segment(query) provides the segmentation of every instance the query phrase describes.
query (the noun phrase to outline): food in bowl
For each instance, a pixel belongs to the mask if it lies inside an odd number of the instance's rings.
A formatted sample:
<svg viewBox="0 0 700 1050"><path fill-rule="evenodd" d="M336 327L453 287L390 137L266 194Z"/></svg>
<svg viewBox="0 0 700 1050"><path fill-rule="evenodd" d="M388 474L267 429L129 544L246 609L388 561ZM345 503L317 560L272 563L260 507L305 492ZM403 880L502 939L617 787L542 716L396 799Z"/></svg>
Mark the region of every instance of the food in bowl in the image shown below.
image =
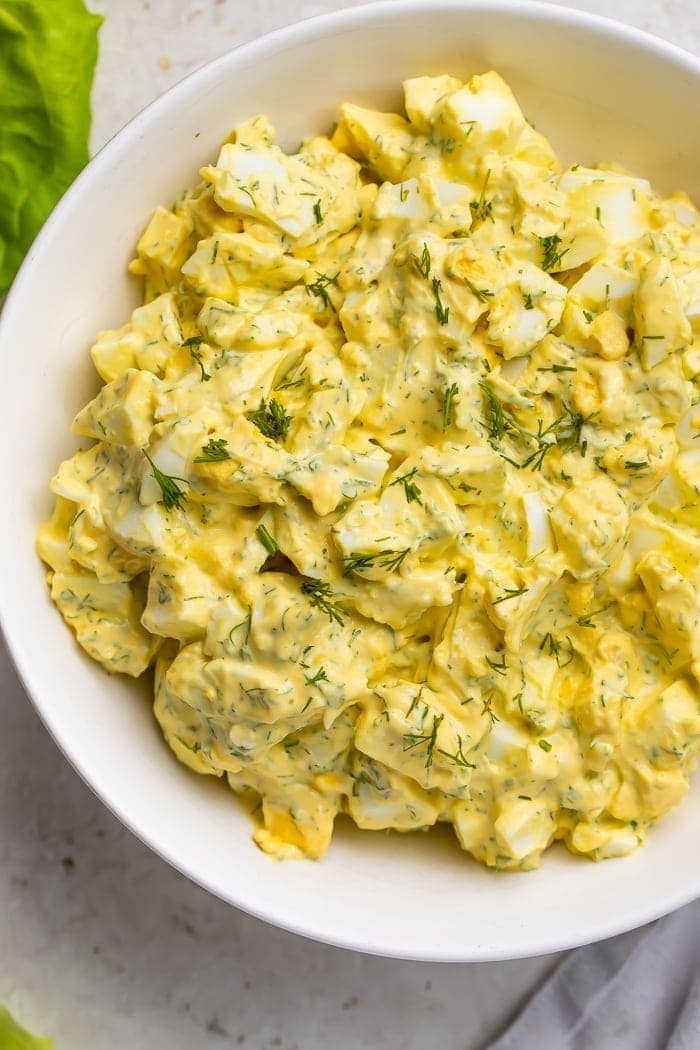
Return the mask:
<svg viewBox="0 0 700 1050"><path fill-rule="evenodd" d="M54 600L85 650L108 670L139 676L155 661L155 712L169 746L195 772L223 777L255 806L255 842L276 857L323 855L341 810L361 828L412 831L449 821L465 851L496 869L532 869L554 839L595 860L625 854L642 842L648 827L684 796L700 743L698 672L698 465L700 346L700 222L683 194L661 200L646 182L614 166L561 168L547 140L528 123L504 80L491 71L464 84L454 76L418 77L404 83L406 117L344 105L332 136L307 139L295 155L282 153L264 116L241 124L172 210L157 208L138 244L132 271L144 278L145 302L122 329L100 332L91 355L104 386L75 419L74 430L94 442L62 464L52 483L57 508L37 537Z"/></svg>

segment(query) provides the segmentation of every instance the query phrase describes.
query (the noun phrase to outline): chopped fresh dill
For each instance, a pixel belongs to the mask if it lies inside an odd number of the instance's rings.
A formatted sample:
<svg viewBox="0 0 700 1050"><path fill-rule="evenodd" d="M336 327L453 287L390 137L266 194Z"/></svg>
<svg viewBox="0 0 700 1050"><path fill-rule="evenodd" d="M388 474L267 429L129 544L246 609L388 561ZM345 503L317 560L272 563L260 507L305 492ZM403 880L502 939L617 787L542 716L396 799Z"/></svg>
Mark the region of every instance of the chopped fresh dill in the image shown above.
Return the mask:
<svg viewBox="0 0 700 1050"><path fill-rule="evenodd" d="M556 271L564 256L570 249L561 249L562 238L557 234L553 234L548 236L539 236L538 239L540 245L543 250L542 267L546 272Z"/></svg>
<svg viewBox="0 0 700 1050"><path fill-rule="evenodd" d="M252 412L246 414L246 418L250 420L265 437L284 442L293 418L287 414L283 406L272 398L267 404L263 397L258 408Z"/></svg>
<svg viewBox="0 0 700 1050"><path fill-rule="evenodd" d="M151 467L152 475L160 487L162 495L162 501L167 511L174 507L179 510L183 510L183 505L187 500L187 492L177 484L180 480L187 485L187 480L183 478L166 474L158 468L146 450L142 449L144 455Z"/></svg>
<svg viewBox="0 0 700 1050"><path fill-rule="evenodd" d="M188 348L191 355L200 368L202 381L209 381L212 377L205 369L201 351L199 348L203 340L201 336L195 336L189 338L183 342L183 346Z"/></svg>
<svg viewBox="0 0 700 1050"><path fill-rule="evenodd" d="M487 289L479 289L470 279L465 277L464 280L472 294L476 297L479 302L486 303L488 299L493 297L494 293Z"/></svg>
<svg viewBox="0 0 700 1050"><path fill-rule="evenodd" d="M426 748L425 769L429 770L432 764L436 747L437 735L438 730L444 718L444 714L440 713L433 716L433 721L431 730L427 733L408 733L404 734L404 746L403 750L407 751L418 747L425 746Z"/></svg>
<svg viewBox="0 0 700 1050"><path fill-rule="evenodd" d="M321 202L318 198L313 205L313 212L316 224L319 225L323 222L323 216L321 208Z"/></svg>
<svg viewBox="0 0 700 1050"><path fill-rule="evenodd" d="M458 387L455 381L450 386L445 389L443 400L442 423L442 431L445 432L452 422L454 408L454 404L458 399Z"/></svg>
<svg viewBox="0 0 700 1050"><path fill-rule="evenodd" d="M324 667L322 665L317 672L312 676L305 676L306 682L309 685L315 685L322 681L328 681L327 675Z"/></svg>
<svg viewBox="0 0 700 1050"><path fill-rule="evenodd" d="M573 661L575 655L572 642L568 635L563 643L555 640L551 632L546 632L539 647L539 651L555 657L558 665L561 669L567 666Z"/></svg>
<svg viewBox="0 0 700 1050"><path fill-rule="evenodd" d="M440 325L444 326L448 323L450 310L449 306L444 306L441 297L441 292L442 286L441 281L437 278L432 278L432 288L435 301L435 311L436 317Z"/></svg>
<svg viewBox="0 0 700 1050"><path fill-rule="evenodd" d="M416 502L422 505L421 491L413 479L417 472L417 468L413 468L412 470L391 482L389 487L399 484L403 485L405 496L407 503Z"/></svg>
<svg viewBox="0 0 700 1050"><path fill-rule="evenodd" d="M231 458L227 448L228 441L223 438L216 439L210 438L207 445L201 447L201 454L194 459L194 463L205 462L218 462L227 460Z"/></svg>
<svg viewBox="0 0 700 1050"><path fill-rule="evenodd" d="M568 366L560 364L552 364L554 365L538 367L537 372L551 372L553 373L576 372L576 368L573 366Z"/></svg>
<svg viewBox="0 0 700 1050"><path fill-rule="evenodd" d="M375 552L356 552L350 555L346 555L344 559L344 575L354 572L358 572L365 568L377 566L392 571L400 566L410 552L410 548L405 548L400 550L386 549Z"/></svg>
<svg viewBox="0 0 700 1050"><path fill-rule="evenodd" d="M488 716L492 725L501 720L495 713L492 708L493 702L493 694L491 694L482 700L482 713Z"/></svg>
<svg viewBox="0 0 700 1050"><path fill-rule="evenodd" d="M487 664L493 671L502 676L506 676L508 669L505 653L502 653L502 658L501 662L492 661L488 656L484 657Z"/></svg>
<svg viewBox="0 0 700 1050"><path fill-rule="evenodd" d="M483 182L479 198L470 202L470 208L473 219L477 219L483 221L490 218L493 223L493 202L486 199L486 192L492 169L488 169Z"/></svg>
<svg viewBox="0 0 700 1050"><path fill-rule="evenodd" d="M328 275L317 271L317 279L313 282L306 284L307 293L313 294L320 298L327 309L332 306L328 290L329 286L333 285L337 286L340 270L333 275Z"/></svg>
<svg viewBox="0 0 700 1050"><path fill-rule="evenodd" d="M336 622L341 628L344 624L344 613L338 602L333 600L333 592L329 583L324 581L308 580L301 584L301 591L308 599L310 603L328 616L331 623Z"/></svg>
<svg viewBox="0 0 700 1050"><path fill-rule="evenodd" d="M495 605L517 597L527 592L529 588L524 586L520 588L505 588L504 594L492 601L492 605Z"/></svg>
<svg viewBox="0 0 700 1050"><path fill-rule="evenodd" d="M419 273L424 279L428 280L430 276L431 266L431 255L427 243L423 243L423 250L420 258L413 253L410 254L410 259L413 264Z"/></svg>
<svg viewBox="0 0 700 1050"><path fill-rule="evenodd" d="M463 740L461 735L457 735L458 745L454 753L451 753L441 748L437 748L438 752L461 768L477 769L476 764L469 761L466 757L463 751Z"/></svg>
<svg viewBox="0 0 700 1050"><path fill-rule="evenodd" d="M505 409L490 384L487 380L480 380L479 385L485 397L485 410L483 422L492 441L500 440L507 434L520 433L521 427L509 411Z"/></svg>
<svg viewBox="0 0 700 1050"><path fill-rule="evenodd" d="M275 540L266 528L264 524L259 524L255 531L258 538L270 555L276 553L279 548Z"/></svg>
<svg viewBox="0 0 700 1050"><path fill-rule="evenodd" d="M607 611L607 609L614 603L610 602L605 605L583 616L578 617L576 622L580 626L593 628L595 626L592 621L594 617L596 617Z"/></svg>

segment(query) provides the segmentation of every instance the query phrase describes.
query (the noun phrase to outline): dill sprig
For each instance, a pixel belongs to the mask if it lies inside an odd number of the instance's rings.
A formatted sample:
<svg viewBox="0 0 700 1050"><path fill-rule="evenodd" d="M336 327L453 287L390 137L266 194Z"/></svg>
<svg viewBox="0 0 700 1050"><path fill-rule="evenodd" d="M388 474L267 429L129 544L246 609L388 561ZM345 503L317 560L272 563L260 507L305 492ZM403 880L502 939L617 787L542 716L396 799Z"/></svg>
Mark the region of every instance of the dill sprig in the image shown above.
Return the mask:
<svg viewBox="0 0 700 1050"><path fill-rule="evenodd" d="M525 586L518 588L505 588L504 594L492 601L492 605L495 605L517 597L527 592L529 588Z"/></svg>
<svg viewBox="0 0 700 1050"><path fill-rule="evenodd" d="M491 173L491 168L486 173L479 198L470 202L470 208L473 219L478 219L482 221L489 219L493 222L493 202L486 199L486 192Z"/></svg>
<svg viewBox="0 0 700 1050"><path fill-rule="evenodd" d="M582 428L585 421L584 416L565 405L562 414L545 427L543 419L538 420L536 432L529 431L521 425L512 413L503 406L492 387L485 379L479 384L485 397L485 410L483 420L490 442L499 454L514 466L520 468L530 467L533 471L541 470L546 455L553 447L558 446L565 452L580 446ZM508 456L495 444L506 436L534 445L520 462Z"/></svg>
<svg viewBox="0 0 700 1050"><path fill-rule="evenodd" d="M442 424L442 431L445 432L452 422L454 409L454 404L458 399L458 385L454 381L450 386L446 388L443 397Z"/></svg>
<svg viewBox="0 0 700 1050"><path fill-rule="evenodd" d="M542 266L544 270L549 272L557 270L562 259L568 252L570 248L561 249L562 238L557 234L546 236L538 236L539 243L543 251Z"/></svg>
<svg viewBox="0 0 700 1050"><path fill-rule="evenodd" d="M375 552L356 552L350 555L346 555L344 559L344 576L352 572L358 572L365 568L377 566L392 571L400 566L410 552L410 548L400 549L401 550L387 549Z"/></svg>
<svg viewBox="0 0 700 1050"><path fill-rule="evenodd" d="M329 275L316 271L317 275L317 279L313 282L306 284L307 293L315 295L322 300L326 309L332 306L328 292L328 288L332 285L337 286L340 270L333 275Z"/></svg>
<svg viewBox="0 0 700 1050"><path fill-rule="evenodd" d="M410 259L413 264L421 276L426 280L430 278L431 264L431 256L427 245L424 241L423 250L420 258L413 253L410 254Z"/></svg>
<svg viewBox="0 0 700 1050"><path fill-rule="evenodd" d="M436 318L441 326L448 324L450 310L449 306L446 307L443 303L441 297L442 284L438 278L432 278L432 289L435 301L435 308Z"/></svg>
<svg viewBox="0 0 700 1050"><path fill-rule="evenodd" d="M322 681L328 681L327 675L324 667L322 665L317 672L312 676L305 676L306 684L311 685L316 685Z"/></svg>
<svg viewBox="0 0 700 1050"><path fill-rule="evenodd" d="M469 761L466 757L463 751L463 738L458 734L458 746L453 754L441 748L437 748L438 752L461 768L477 769L476 764Z"/></svg>
<svg viewBox="0 0 700 1050"><path fill-rule="evenodd" d="M191 355L200 368L202 381L209 381L212 377L205 369L201 351L199 348L203 340L201 336L194 336L185 340L181 346L188 348Z"/></svg>
<svg viewBox="0 0 700 1050"><path fill-rule="evenodd" d="M605 605L583 616L577 618L576 623L580 626L593 628L595 625L592 621L594 617L601 615L609 609L613 603L612 601Z"/></svg>
<svg viewBox="0 0 700 1050"><path fill-rule="evenodd" d="M421 491L412 479L414 478L417 472L418 468L413 468L412 470L394 480L390 483L389 487L399 484L403 485L405 496L407 503L416 502L422 506Z"/></svg>
<svg viewBox="0 0 700 1050"><path fill-rule="evenodd" d="M505 409L491 386L487 380L481 380L479 385L485 398L485 409L483 421L491 440L499 440L508 434L521 432L521 427L509 411Z"/></svg>
<svg viewBox="0 0 700 1050"><path fill-rule="evenodd" d="M311 605L327 615L331 623L336 622L341 628L344 624L344 613L338 602L333 600L333 592L329 583L315 580L308 580L301 584L301 591L308 599Z"/></svg>
<svg viewBox="0 0 700 1050"><path fill-rule="evenodd" d="M429 770L433 762L437 739L437 732L444 718L444 713L433 715L432 729L427 733L408 733L404 734L404 751L408 751L422 746L426 747L425 769Z"/></svg>
<svg viewBox="0 0 700 1050"><path fill-rule="evenodd" d="M255 410L246 414L246 418L250 420L265 437L278 441L285 441L293 417L287 414L283 406L274 399L267 402L262 398L259 407Z"/></svg>
<svg viewBox="0 0 700 1050"><path fill-rule="evenodd" d="M566 405L564 411L556 422L557 426L557 443L563 447L563 451L570 451L581 444L581 438L582 428L585 422L584 416L580 413L574 411Z"/></svg>
<svg viewBox="0 0 700 1050"><path fill-rule="evenodd" d="M179 510L183 510L183 505L187 500L187 493L176 483L181 481L187 484L187 479L175 476L167 475L158 468L146 450L142 449L144 455L151 467L152 475L160 487L162 495L162 501L167 511L174 507Z"/></svg>
<svg viewBox="0 0 700 1050"><path fill-rule="evenodd" d="M228 441L224 438L216 439L210 438L206 446L202 446L201 450L201 454L194 459L194 463L205 462L218 462L227 460L231 458L227 448Z"/></svg>
<svg viewBox="0 0 700 1050"><path fill-rule="evenodd" d="M502 658L500 663L490 659L487 655L485 658L486 663L493 671L502 676L506 676L508 669L505 653L502 653Z"/></svg>
<svg viewBox="0 0 700 1050"><path fill-rule="evenodd" d="M487 289L479 289L469 278L465 277L463 279L471 292L475 296L479 302L484 303L488 302L488 299L494 296L494 292Z"/></svg>
<svg viewBox="0 0 700 1050"><path fill-rule="evenodd" d="M551 632L547 632L544 636L538 650L556 658L558 666L562 668L567 666L573 661L575 654L573 646L570 637L566 635L565 642L559 642L555 640ZM566 662L561 662L563 657Z"/></svg>
<svg viewBox="0 0 700 1050"><path fill-rule="evenodd" d="M545 456L551 448L558 446L565 452L570 451L580 445L582 427L585 421L583 415L573 411L566 405L564 412L545 428L542 420L538 420L538 430L533 436L537 444L536 449L519 465L524 468L529 467L533 470L541 470Z"/></svg>
<svg viewBox="0 0 700 1050"><path fill-rule="evenodd" d="M490 694L482 700L482 713L488 716L492 725L501 720L494 712L492 707L494 698L492 693Z"/></svg>
<svg viewBox="0 0 700 1050"><path fill-rule="evenodd" d="M255 532L259 540L269 553L272 554L276 553L279 548L275 540L266 528L264 524L259 524L256 528Z"/></svg>

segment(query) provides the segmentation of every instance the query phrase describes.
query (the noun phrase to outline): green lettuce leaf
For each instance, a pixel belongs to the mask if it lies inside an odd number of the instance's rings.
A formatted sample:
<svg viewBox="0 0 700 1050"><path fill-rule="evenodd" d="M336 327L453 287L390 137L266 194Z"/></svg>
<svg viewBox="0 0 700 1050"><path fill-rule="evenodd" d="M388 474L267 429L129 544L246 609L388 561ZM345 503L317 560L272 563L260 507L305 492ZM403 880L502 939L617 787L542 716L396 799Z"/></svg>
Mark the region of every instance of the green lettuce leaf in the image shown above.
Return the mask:
<svg viewBox="0 0 700 1050"><path fill-rule="evenodd" d="M0 295L6 291L31 242L51 209L88 160L87 146L90 123L90 92L97 53L97 32L102 19L88 11L81 0L0 0Z"/></svg>
<svg viewBox="0 0 700 1050"><path fill-rule="evenodd" d="M0 1005L0 1050L53 1050L53 1040L34 1037L17 1023L7 1009Z"/></svg>

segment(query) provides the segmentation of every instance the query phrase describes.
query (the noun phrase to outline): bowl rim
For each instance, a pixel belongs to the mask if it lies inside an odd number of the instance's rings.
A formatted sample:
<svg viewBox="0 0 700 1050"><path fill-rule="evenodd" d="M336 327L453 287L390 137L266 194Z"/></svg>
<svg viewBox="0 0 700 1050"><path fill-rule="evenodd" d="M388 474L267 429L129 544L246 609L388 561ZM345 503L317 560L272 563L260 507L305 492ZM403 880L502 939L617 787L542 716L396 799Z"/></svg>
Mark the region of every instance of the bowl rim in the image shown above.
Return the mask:
<svg viewBox="0 0 700 1050"><path fill-rule="evenodd" d="M234 67L282 50L291 49L299 42L329 35L345 28L355 28L379 19L429 11L436 16L440 11L493 12L524 15L569 29L588 28L678 66L700 80L700 57L660 37L611 18L538 0L376 0L360 6L348 7L298 20L242 43L195 69L143 107L103 144L58 201L32 243L12 283L0 311L0 344L10 324L20 288L30 281L34 264L67 210L96 176L108 170L112 157L126 140L139 134L163 110L230 65ZM367 954L426 962L472 962L501 961L539 956L598 941L644 925L700 897L700 884L679 889L675 894L623 918L604 916L583 935L553 935L517 950L510 946L480 945L457 953L440 949L413 951L388 944L369 943L363 936L341 936L278 912L273 905L267 910L248 901L242 888L227 893L157 839L123 809L119 798L102 791L74 755L70 740L53 715L51 706L38 688L34 690L32 666L15 637L12 589L0 587L0 632L6 643L12 665L25 692L56 745L89 789L128 830L174 869L221 900L262 921L314 941Z"/></svg>

